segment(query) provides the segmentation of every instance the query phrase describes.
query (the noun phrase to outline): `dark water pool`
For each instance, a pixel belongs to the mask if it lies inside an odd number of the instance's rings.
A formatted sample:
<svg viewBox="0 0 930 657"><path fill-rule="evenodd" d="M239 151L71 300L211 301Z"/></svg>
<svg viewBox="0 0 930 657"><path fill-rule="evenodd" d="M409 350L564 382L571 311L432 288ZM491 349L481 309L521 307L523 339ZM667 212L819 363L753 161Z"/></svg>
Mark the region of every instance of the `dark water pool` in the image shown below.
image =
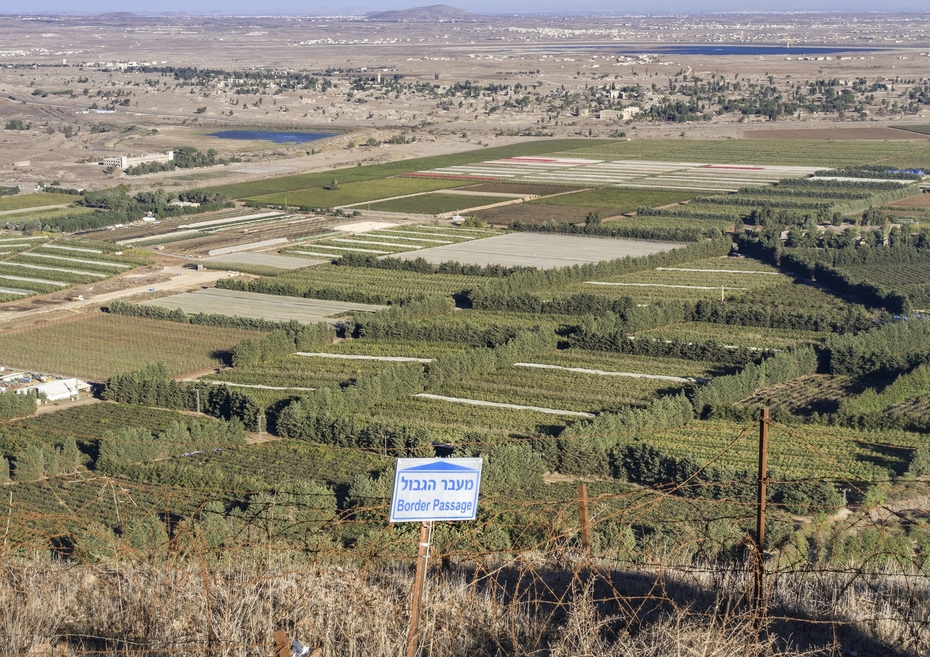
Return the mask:
<svg viewBox="0 0 930 657"><path fill-rule="evenodd" d="M208 134L211 136L223 139L250 140L264 140L276 143L304 143L318 140L333 136L332 134L324 133L291 132L279 131L259 131L237 130L227 130Z"/></svg>

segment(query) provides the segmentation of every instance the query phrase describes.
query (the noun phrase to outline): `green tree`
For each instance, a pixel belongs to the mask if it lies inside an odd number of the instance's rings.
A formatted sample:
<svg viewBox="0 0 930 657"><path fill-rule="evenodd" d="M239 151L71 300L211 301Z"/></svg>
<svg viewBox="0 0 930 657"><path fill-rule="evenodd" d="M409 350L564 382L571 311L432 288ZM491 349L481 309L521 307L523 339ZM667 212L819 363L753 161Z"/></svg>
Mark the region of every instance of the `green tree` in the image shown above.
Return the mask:
<svg viewBox="0 0 930 657"><path fill-rule="evenodd" d="M14 473L16 481L35 481L41 479L45 473L45 453L41 446L30 444L23 448L15 457L15 468Z"/></svg>

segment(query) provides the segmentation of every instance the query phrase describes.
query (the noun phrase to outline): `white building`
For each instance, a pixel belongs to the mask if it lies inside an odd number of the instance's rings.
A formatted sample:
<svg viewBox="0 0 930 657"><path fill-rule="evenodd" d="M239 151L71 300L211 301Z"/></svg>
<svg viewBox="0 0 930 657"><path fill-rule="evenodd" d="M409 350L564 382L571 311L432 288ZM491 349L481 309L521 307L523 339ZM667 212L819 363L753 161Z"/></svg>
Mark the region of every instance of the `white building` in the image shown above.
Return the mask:
<svg viewBox="0 0 930 657"><path fill-rule="evenodd" d="M156 153L139 156L124 156L104 158L101 163L102 165L124 169L141 164L156 162L160 162L164 163L173 161L174 157L173 150L166 153Z"/></svg>
<svg viewBox="0 0 930 657"><path fill-rule="evenodd" d="M75 378L68 379L61 379L17 389L17 394L25 394L30 391L35 390L45 396L47 402L52 402L73 399L77 399L80 392L90 392L90 384Z"/></svg>

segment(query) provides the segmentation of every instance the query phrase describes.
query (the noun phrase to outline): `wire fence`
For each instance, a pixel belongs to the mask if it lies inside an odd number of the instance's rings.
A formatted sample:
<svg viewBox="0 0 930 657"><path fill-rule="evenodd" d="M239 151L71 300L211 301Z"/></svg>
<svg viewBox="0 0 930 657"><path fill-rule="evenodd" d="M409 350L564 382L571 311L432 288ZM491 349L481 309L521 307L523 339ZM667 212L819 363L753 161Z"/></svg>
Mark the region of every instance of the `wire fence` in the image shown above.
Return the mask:
<svg viewBox="0 0 930 657"><path fill-rule="evenodd" d="M573 483L552 476L548 485L523 489L490 489L482 494L477 521L434 525L422 618L416 644L419 655L601 655L736 654L930 655L930 538L926 484L889 478L865 481L806 437L805 429L770 423L771 430L805 448L812 462L830 467L833 482L869 500L858 506L772 503L766 520L767 549L760 555L754 533L758 510L756 473L708 482L701 475L758 431L757 422L744 427L682 480L650 486L595 479L587 481L583 512ZM390 477L364 477L338 491L310 482L282 480L270 488L243 491L237 483L167 484L152 478L124 478L79 470L7 485L0 558L0 650L3 654L174 655L272 655L276 629L298 639L317 655L396 655L404 652L418 526L387 523ZM819 477L776 476L766 483L787 490L822 481Z"/></svg>

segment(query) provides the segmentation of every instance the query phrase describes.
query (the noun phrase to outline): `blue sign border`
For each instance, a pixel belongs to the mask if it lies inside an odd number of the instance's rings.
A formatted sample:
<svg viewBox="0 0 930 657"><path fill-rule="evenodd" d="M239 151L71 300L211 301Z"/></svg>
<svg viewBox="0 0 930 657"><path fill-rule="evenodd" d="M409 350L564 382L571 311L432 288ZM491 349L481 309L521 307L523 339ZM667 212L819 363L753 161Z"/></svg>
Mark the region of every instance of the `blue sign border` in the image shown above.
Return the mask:
<svg viewBox="0 0 930 657"><path fill-rule="evenodd" d="M412 459L397 459L396 464L394 486L392 493L389 521L393 523L406 522L456 521L476 520L483 459L477 458L458 459L452 458ZM432 515L428 517L408 518L396 518L395 513L397 497L401 476L405 473L430 473L457 474L476 476L476 482L473 499L473 512L471 516L465 517L459 514L453 516L445 515ZM426 461L421 464L403 468L402 461ZM478 462L478 468L470 467L458 464L462 461L473 462Z"/></svg>

